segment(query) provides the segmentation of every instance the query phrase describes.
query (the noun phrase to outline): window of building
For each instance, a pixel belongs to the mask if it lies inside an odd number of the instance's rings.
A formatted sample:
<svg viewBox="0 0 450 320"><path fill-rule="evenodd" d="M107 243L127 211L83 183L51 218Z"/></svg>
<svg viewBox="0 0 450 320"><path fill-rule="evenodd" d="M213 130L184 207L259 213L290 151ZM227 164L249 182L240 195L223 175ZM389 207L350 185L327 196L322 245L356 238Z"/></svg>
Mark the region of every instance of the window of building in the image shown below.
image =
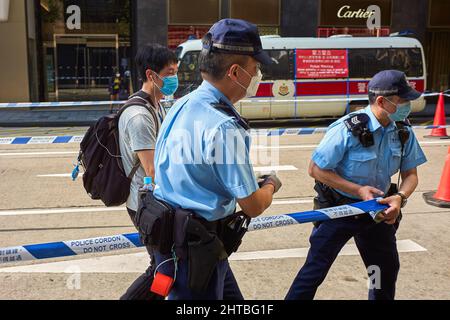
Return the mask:
<svg viewBox="0 0 450 320"><path fill-rule="evenodd" d="M220 19L220 0L170 0L169 3L169 24L172 25L176 24L179 25L211 25Z"/></svg>
<svg viewBox="0 0 450 320"><path fill-rule="evenodd" d="M445 27L450 28L450 1L446 0L430 0L429 9L429 27Z"/></svg>
<svg viewBox="0 0 450 320"><path fill-rule="evenodd" d="M260 26L280 26L280 0L244 0L246 1L238 0L230 0L230 14L231 18L243 19L251 22Z"/></svg>
<svg viewBox="0 0 450 320"><path fill-rule="evenodd" d="M220 20L220 0L192 0L188 1L184 0L168 0L168 17L169 22L168 33L168 44L169 48L174 49L180 44L188 40L201 39L211 26L211 25Z"/></svg>

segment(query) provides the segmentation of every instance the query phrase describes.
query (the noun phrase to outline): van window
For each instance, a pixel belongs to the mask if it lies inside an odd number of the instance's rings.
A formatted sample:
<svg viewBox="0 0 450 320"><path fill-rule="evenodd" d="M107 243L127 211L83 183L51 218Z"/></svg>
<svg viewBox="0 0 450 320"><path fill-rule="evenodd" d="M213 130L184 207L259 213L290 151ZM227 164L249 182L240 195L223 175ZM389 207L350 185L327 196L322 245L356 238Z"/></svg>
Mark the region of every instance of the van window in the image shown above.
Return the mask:
<svg viewBox="0 0 450 320"><path fill-rule="evenodd" d="M265 50L273 60L272 64L267 66L263 65L261 66L261 70L263 74L263 80L281 80L294 79L294 72L295 74L294 65L294 50L281 49L283 50Z"/></svg>
<svg viewBox="0 0 450 320"><path fill-rule="evenodd" d="M350 78L370 78L377 73L383 70L394 69L402 71L409 77L423 77L423 63L421 51L419 48L367 48L365 49L349 49L349 74Z"/></svg>
<svg viewBox="0 0 450 320"><path fill-rule="evenodd" d="M175 50L175 54L178 60L180 59L181 54L183 50L183 47L182 46L178 46Z"/></svg>
<svg viewBox="0 0 450 320"><path fill-rule="evenodd" d="M199 70L198 60L200 51L189 51L183 56L180 63L178 72L179 84L179 88L176 93L174 97L181 97L185 95L194 90L201 84L202 80L201 74Z"/></svg>

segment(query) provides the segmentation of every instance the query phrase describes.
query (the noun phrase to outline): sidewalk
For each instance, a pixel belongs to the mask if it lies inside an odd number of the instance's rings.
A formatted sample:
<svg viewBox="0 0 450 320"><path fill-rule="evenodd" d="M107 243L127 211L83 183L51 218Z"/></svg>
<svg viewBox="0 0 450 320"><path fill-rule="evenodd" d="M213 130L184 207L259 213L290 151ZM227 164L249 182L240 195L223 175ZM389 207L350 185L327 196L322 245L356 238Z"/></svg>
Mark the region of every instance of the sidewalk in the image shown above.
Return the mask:
<svg viewBox="0 0 450 320"><path fill-rule="evenodd" d="M0 127L49 127L72 126L89 126L91 125L102 116L109 114L109 106L105 107L86 107L84 106L79 108L74 107L68 108L42 108L13 110L12 108L0 110ZM436 105L431 103L426 106L424 110L418 113L414 113L412 117L428 118L432 121L435 113ZM445 104L445 108L447 117L450 117L450 102Z"/></svg>
<svg viewBox="0 0 450 320"><path fill-rule="evenodd" d="M109 109L98 109L94 110L76 109L72 108L71 110L22 110L0 110L0 127L37 127L81 126L89 126L91 125L102 116L109 114Z"/></svg>

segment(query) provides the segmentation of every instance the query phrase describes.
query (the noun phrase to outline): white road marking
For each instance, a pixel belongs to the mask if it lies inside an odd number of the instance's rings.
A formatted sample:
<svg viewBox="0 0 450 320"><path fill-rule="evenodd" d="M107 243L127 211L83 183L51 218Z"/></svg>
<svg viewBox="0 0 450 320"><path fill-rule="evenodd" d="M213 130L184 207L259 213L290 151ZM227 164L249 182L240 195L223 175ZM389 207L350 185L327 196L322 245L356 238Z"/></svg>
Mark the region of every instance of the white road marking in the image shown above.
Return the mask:
<svg viewBox="0 0 450 320"><path fill-rule="evenodd" d="M41 209L19 210L6 210L0 211L0 216L10 216L33 215L40 215L53 214L76 213L84 213L103 212L120 211L124 211L127 209L124 207L113 207L109 208L103 207L87 207L83 208L69 208L47 209Z"/></svg>
<svg viewBox="0 0 450 320"><path fill-rule="evenodd" d="M18 216L39 215L56 214L79 213L84 213L107 212L113 212L126 211L126 207L121 206L122 207L93 207L71 208L62 208L42 209L8 210L0 210L0 216ZM272 205L282 205L303 204L307 204L312 203L313 199L297 198L286 200L276 200L272 202Z"/></svg>
<svg viewBox="0 0 450 320"><path fill-rule="evenodd" d="M37 155L41 156L48 155L68 155L79 154L79 151L60 151L56 152L34 152L20 153L14 152L16 153L0 153L0 157L4 157L11 156L11 157L16 156L33 156Z"/></svg>
<svg viewBox="0 0 450 320"><path fill-rule="evenodd" d="M419 141L419 144L422 145L448 145L450 144L450 140L441 140L439 141Z"/></svg>
<svg viewBox="0 0 450 320"><path fill-rule="evenodd" d="M274 200L272 203L272 205L281 205L298 204L309 204L313 202L313 200L312 199L306 200L294 199L292 200Z"/></svg>
<svg viewBox="0 0 450 320"><path fill-rule="evenodd" d="M254 171L259 172L281 171L296 171L299 169L294 166L290 165L285 165L283 166L272 166L258 167L254 167ZM65 174L47 174L37 175L37 177L42 178L71 178L73 174L67 173ZM82 177L83 173L80 173L78 177Z"/></svg>
<svg viewBox="0 0 450 320"><path fill-rule="evenodd" d="M72 176L73 175L69 173L67 174L49 174L37 175L37 177L42 178L71 178ZM83 173L79 173L78 178L81 178L83 175Z"/></svg>
<svg viewBox="0 0 450 320"><path fill-rule="evenodd" d="M50 151L46 152L26 152L22 153L18 152L8 153L0 153L0 157L4 157L27 156L35 156L68 155L75 155L79 153L79 151ZM303 145L254 145L250 148L253 150L278 149L310 149L316 148L319 144L307 144ZM450 144L450 140L438 140L436 141L419 141L419 144L424 146L429 145L440 145L445 146Z"/></svg>
<svg viewBox="0 0 450 320"><path fill-rule="evenodd" d="M251 146L252 150L279 149L313 149L319 146L317 145L319 144L309 144L305 145L274 145L276 146L268 145L269 146L261 145L257 145ZM450 144L450 140L441 140L439 141L419 141L419 144L423 146L430 145L440 145L445 146Z"/></svg>
<svg viewBox="0 0 450 320"><path fill-rule="evenodd" d="M317 144L311 144L307 145L284 145L272 146L256 145L251 147L251 150L255 150L276 149L302 149L315 148L319 145Z"/></svg>
<svg viewBox="0 0 450 320"><path fill-rule="evenodd" d="M254 171L260 172L281 171L296 171L299 169L294 166L290 165L285 165L283 166L272 166L258 167L254 167Z"/></svg>
<svg viewBox="0 0 450 320"><path fill-rule="evenodd" d="M47 263L4 268L0 268L0 273L72 273L76 270L82 273L141 273L148 267L149 259L147 252L135 253L100 257L67 261ZM309 248L291 248L293 249L270 250L250 252L239 252L234 254L230 257L230 261L270 260L275 259L300 258L305 258ZM398 240L397 245L399 253L418 252L423 252L428 250L411 240ZM360 255L355 244L347 244L342 250L339 255L344 256L351 256Z"/></svg>
<svg viewBox="0 0 450 320"><path fill-rule="evenodd" d="M242 252L230 257L230 261L237 261L260 260L274 259L297 258L304 258L307 256L309 248L295 248L291 249L271 250L264 251L248 252ZM428 251L418 244L413 241L408 239L409 240L401 240L397 241L397 248L400 253L415 252ZM338 255L343 256L350 256L359 255L359 252L355 244L346 244Z"/></svg>

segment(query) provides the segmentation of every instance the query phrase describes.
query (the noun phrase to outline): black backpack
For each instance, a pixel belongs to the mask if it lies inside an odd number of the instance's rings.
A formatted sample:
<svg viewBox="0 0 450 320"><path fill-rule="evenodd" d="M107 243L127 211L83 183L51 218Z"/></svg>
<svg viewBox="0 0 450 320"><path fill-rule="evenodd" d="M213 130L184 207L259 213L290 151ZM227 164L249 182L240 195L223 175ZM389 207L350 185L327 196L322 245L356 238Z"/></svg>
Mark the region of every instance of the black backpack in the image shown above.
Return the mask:
<svg viewBox="0 0 450 320"><path fill-rule="evenodd" d="M80 145L80 152L78 158L78 164L84 168L83 181L84 188L92 199L96 200L100 200L108 207L121 205L126 202L130 192L131 181L140 165L139 161L134 167L128 177L125 173L120 152L119 137L119 119L122 113L130 106L140 106L145 108L150 112L154 119L158 134L159 128L156 112L152 106L148 107L148 104L152 105L149 96L140 90L139 92L129 98L125 105L116 113L101 117L96 123L89 128ZM72 177L76 178L76 174Z"/></svg>

